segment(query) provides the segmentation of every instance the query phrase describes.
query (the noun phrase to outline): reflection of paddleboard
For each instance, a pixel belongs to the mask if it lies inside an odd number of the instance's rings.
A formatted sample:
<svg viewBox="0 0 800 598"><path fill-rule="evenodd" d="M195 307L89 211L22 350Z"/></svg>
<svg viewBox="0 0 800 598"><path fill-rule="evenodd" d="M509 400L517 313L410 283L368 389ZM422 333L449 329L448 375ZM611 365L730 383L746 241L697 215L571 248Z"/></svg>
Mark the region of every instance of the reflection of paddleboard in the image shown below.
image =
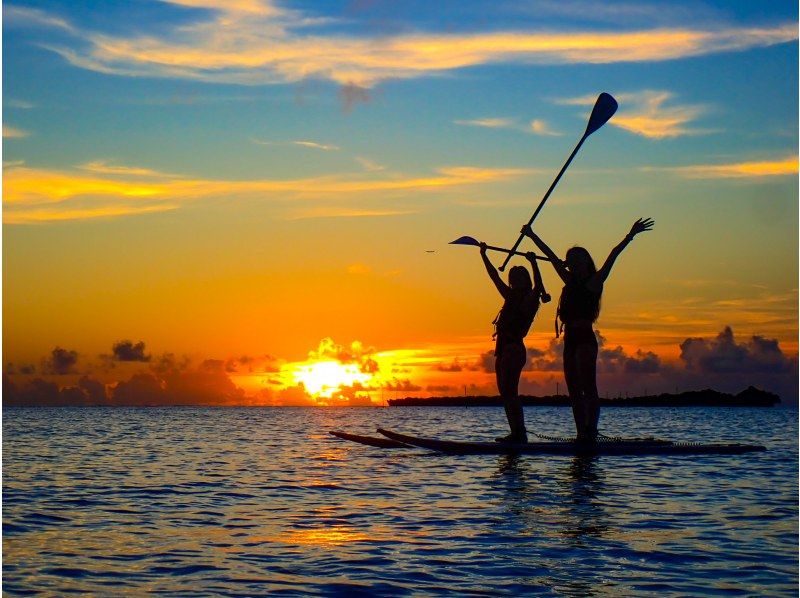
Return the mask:
<svg viewBox="0 0 800 598"><path fill-rule="evenodd" d="M740 444L707 444L646 439L640 440L621 440L601 441L591 444L571 442L533 442L516 444L492 442L463 442L439 440L410 436L379 428L378 432L390 439L399 443L449 454L535 454L558 455L674 455L723 454L737 454L766 450L765 446Z"/></svg>
<svg viewBox="0 0 800 598"><path fill-rule="evenodd" d="M391 440L387 438L358 435L335 431L329 431L330 434L339 438L371 446L382 448L409 448L409 445L395 440Z"/></svg>

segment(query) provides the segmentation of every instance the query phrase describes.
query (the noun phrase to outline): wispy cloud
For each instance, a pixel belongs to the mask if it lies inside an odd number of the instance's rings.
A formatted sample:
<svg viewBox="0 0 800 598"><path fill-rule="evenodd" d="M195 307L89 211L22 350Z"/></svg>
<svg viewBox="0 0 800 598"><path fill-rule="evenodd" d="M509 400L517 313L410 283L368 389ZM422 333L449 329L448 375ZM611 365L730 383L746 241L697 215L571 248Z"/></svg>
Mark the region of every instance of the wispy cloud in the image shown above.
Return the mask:
<svg viewBox="0 0 800 598"><path fill-rule="evenodd" d="M243 0L228 3L199 0L179 0L181 6L211 9L207 14L197 13L201 20L165 32L131 37L78 30L64 21L37 10L7 7L14 15L9 24L24 21L71 31L74 41L46 44L76 67L128 76L148 76L248 84L295 82L311 78L331 80L342 85L347 106L369 100L368 88L381 80L416 77L487 64L512 63L563 64L661 61L769 46L798 39L796 22L763 27L673 28L609 31L573 31L458 33L422 33L387 35L374 39L324 31L314 26L330 20L316 18L306 13L279 8L272 3Z"/></svg>
<svg viewBox="0 0 800 598"><path fill-rule="evenodd" d="M146 168L121 165L114 165L102 160L88 162L77 167L81 170L99 174L145 177L168 178L178 177L181 176Z"/></svg>
<svg viewBox="0 0 800 598"><path fill-rule="evenodd" d="M294 141L292 143L299 146L304 147L326 151L337 151L341 149L337 146L333 145L325 144L304 140L300 140Z"/></svg>
<svg viewBox="0 0 800 598"><path fill-rule="evenodd" d="M40 169L21 166L5 169L3 190L4 220L9 223L21 223L27 219L38 221L94 216L94 202L104 206L100 211L105 215L125 215L145 210L156 211L162 203L170 209L189 201L210 197L253 197L285 203L300 199L310 202L299 210L296 205L290 217L342 217L383 216L410 213L405 209L352 207L353 196L366 196L373 192L393 192L400 196L406 192L432 191L508 180L531 174L529 169L458 166L442 167L429 176L385 174L378 177L365 174L284 179L224 180L178 178L174 175L145 169L134 169L128 173L125 167L108 167L100 160L88 173L85 166L77 171ZM332 207L329 202L336 200L347 205ZM314 200L327 201L328 205L313 205Z"/></svg>
<svg viewBox="0 0 800 598"><path fill-rule="evenodd" d="M355 158L356 162L363 167L365 171L372 172L377 172L381 171L386 170L386 166L382 165L371 160L367 158L361 157L360 156Z"/></svg>
<svg viewBox="0 0 800 598"><path fill-rule="evenodd" d="M35 106L33 103L22 100L12 98L5 101L5 104L8 108L25 109L25 110L34 108Z"/></svg>
<svg viewBox="0 0 800 598"><path fill-rule="evenodd" d="M344 207L339 208L326 206L315 206L317 207L303 208L291 210L287 217L288 220L298 220L324 218L366 218L385 217L407 215L417 213L417 210L372 209L360 209Z"/></svg>
<svg viewBox="0 0 800 598"><path fill-rule="evenodd" d="M308 140L277 141L261 140L253 137L252 142L261 145L269 146L292 145L313 149L316 149L324 151L339 151L341 147L330 144L325 144Z"/></svg>
<svg viewBox="0 0 800 598"><path fill-rule="evenodd" d="M619 112L608 122L610 124L648 138L660 139L691 135L705 134L711 131L691 127L689 124L708 111L707 107L699 105L663 105L676 97L672 92L646 90L642 92L614 94L620 105ZM592 106L596 100L596 96L584 96L559 100L560 104Z"/></svg>
<svg viewBox="0 0 800 598"><path fill-rule="evenodd" d="M755 161L720 164L708 164L673 167L646 167L642 170L651 171L662 171L674 173L684 178L697 179L755 178L794 175L798 174L798 156L790 156L782 159L769 161Z"/></svg>
<svg viewBox="0 0 800 598"><path fill-rule="evenodd" d="M514 118L502 117L489 117L482 118L459 120L452 121L456 124L466 126L470 126L493 129L503 129L516 130L536 135L557 136L561 134L552 129L544 120L538 119L531 120L529 123L525 124Z"/></svg>
<svg viewBox="0 0 800 598"><path fill-rule="evenodd" d="M27 209L23 211L14 211L4 210L3 219L4 224L37 224L62 221L113 218L167 211L177 209L179 205L164 203L157 205L138 206L132 205L120 205L100 206L89 208L55 207Z"/></svg>
<svg viewBox="0 0 800 598"><path fill-rule="evenodd" d="M3 124L2 129L2 138L24 138L29 136L30 132L8 125Z"/></svg>
<svg viewBox="0 0 800 598"><path fill-rule="evenodd" d="M534 119L529 123L529 127L531 132L538 135L549 136L558 136L562 134L558 132L553 130L552 130L548 124L544 121L539 119Z"/></svg>
<svg viewBox="0 0 800 598"><path fill-rule="evenodd" d="M500 117L495 117L493 118L483 118L460 120L455 120L454 123L459 125L480 127L487 128L515 128L519 125L515 119Z"/></svg>
<svg viewBox="0 0 800 598"><path fill-rule="evenodd" d="M3 20L4 26L25 27L39 27L60 29L71 33L78 34L77 30L65 20L59 17L51 15L42 10L27 7L23 7L11 5L3 5Z"/></svg>

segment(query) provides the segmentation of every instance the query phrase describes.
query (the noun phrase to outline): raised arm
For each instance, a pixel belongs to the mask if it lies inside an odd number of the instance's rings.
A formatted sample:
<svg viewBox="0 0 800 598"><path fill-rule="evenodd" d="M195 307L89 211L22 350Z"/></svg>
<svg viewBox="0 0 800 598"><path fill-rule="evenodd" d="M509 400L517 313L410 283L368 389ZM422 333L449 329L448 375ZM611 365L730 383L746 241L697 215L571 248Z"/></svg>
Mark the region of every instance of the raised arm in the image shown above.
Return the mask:
<svg viewBox="0 0 800 598"><path fill-rule="evenodd" d="M490 278L496 287L499 293L505 298L507 297L510 290L510 288L501 278L496 269L487 257L487 247L486 243L480 242L480 254L485 267Z"/></svg>
<svg viewBox="0 0 800 598"><path fill-rule="evenodd" d="M569 281L569 274L563 262L558 257L544 242L541 238L532 231L530 225L526 225L521 230L522 234L531 238L536 245L549 260L560 277L565 283Z"/></svg>
<svg viewBox="0 0 800 598"><path fill-rule="evenodd" d="M608 277L613 266L617 258L635 236L640 233L651 230L654 224L653 220L649 218L639 218L632 226L629 232L621 242L612 249L604 264L598 271L592 283L601 287Z"/></svg>
<svg viewBox="0 0 800 598"><path fill-rule="evenodd" d="M533 289L534 294L538 299L539 297L544 304L550 301L550 297L546 292L541 274L538 265L535 254L531 252L526 253L526 257L530 264L533 274L533 280L534 284Z"/></svg>

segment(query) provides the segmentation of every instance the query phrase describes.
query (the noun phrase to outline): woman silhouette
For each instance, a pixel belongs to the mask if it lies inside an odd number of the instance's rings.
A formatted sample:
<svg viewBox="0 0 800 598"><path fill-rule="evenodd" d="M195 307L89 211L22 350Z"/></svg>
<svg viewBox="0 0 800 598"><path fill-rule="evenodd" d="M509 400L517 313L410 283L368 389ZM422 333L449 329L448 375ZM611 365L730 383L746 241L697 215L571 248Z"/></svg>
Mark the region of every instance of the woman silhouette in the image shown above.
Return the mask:
<svg viewBox="0 0 800 598"><path fill-rule="evenodd" d="M497 438L498 442L527 443L523 409L518 394L518 388L521 372L527 361L527 353L524 341L539 307L540 297L546 302L550 300L544 291L541 275L533 253L526 254L533 271L534 284L527 269L521 266L515 266L510 269L508 276L509 284L505 284L486 255L487 247L485 243L480 243L480 254L489 276L504 300L503 306L494 322L496 328L495 367L497 386L503 402L511 433L505 437Z"/></svg>
<svg viewBox="0 0 800 598"><path fill-rule="evenodd" d="M567 251L565 261L561 261L551 249L526 225L521 232L530 238L550 260L564 284L559 303L557 314L564 332L563 358L564 374L571 400L578 440L591 442L596 439L599 419L599 400L596 382L596 363L598 352L598 345L592 325L599 315L603 286L617 257L637 234L653 229L654 221L650 218L637 220L626 236L610 253L600 270L596 270L594 263L588 251L582 247L573 247Z"/></svg>

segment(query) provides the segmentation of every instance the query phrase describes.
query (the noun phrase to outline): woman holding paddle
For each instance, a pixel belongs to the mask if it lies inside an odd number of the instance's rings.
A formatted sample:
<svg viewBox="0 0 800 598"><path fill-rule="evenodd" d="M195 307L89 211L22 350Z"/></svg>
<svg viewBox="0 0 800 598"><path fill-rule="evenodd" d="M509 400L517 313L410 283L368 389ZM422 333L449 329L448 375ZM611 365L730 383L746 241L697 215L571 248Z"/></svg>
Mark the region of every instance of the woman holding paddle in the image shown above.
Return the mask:
<svg viewBox="0 0 800 598"><path fill-rule="evenodd" d="M503 401L511 433L505 437L497 438L498 442L527 443L527 436L522 405L518 393L518 388L521 372L527 361L527 352L524 341L539 307L540 296L545 303L550 299L546 294L534 253L527 253L526 257L531 264L534 283L528 271L524 266L513 266L509 272L507 284L502 280L497 271L486 255L487 247L486 243L480 243L480 254L490 278L503 298L504 303L494 323L496 327L495 370L498 389Z"/></svg>
<svg viewBox="0 0 800 598"><path fill-rule="evenodd" d="M593 442L596 438L599 418L599 400L596 382L596 363L598 352L598 345L592 325L599 315L603 287L618 256L637 234L653 229L654 220L648 218L637 220L623 240L612 250L601 268L597 270L589 253L585 248L575 246L568 250L564 262L533 232L529 224L522 228L522 234L531 238L537 246L548 258L565 285L560 296L557 314L564 332L563 358L564 374L570 396L579 441ZM557 337L560 331L557 323Z"/></svg>

